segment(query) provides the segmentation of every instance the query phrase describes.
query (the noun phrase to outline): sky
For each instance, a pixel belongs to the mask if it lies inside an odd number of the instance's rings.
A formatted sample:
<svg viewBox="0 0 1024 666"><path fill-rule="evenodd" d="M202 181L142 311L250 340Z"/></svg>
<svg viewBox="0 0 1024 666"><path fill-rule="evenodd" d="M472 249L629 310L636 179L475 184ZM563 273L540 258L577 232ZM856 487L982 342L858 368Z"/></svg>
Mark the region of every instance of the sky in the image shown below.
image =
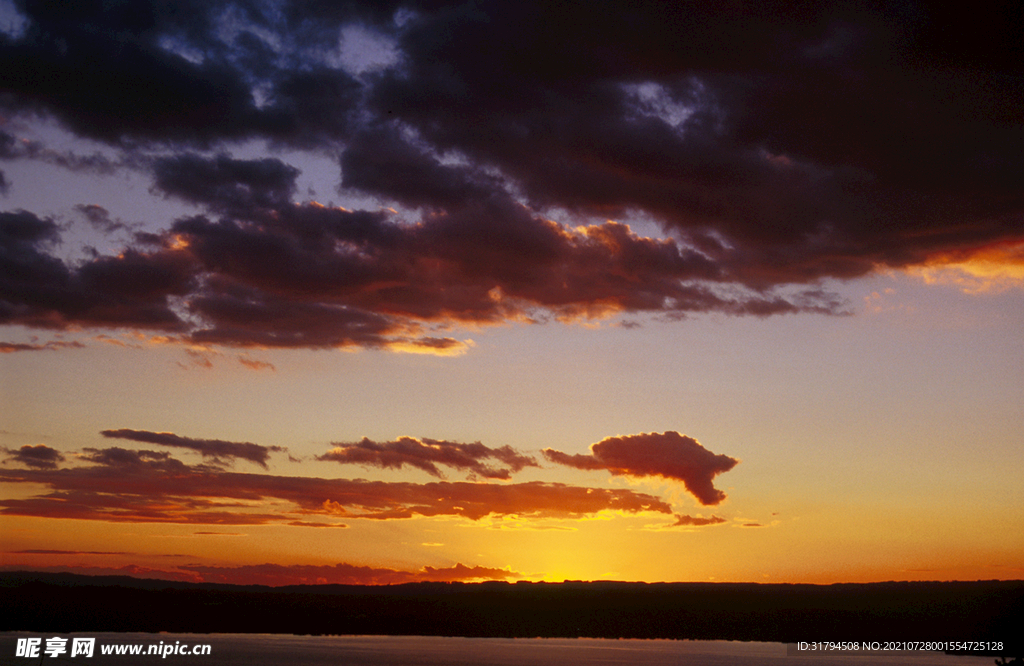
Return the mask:
<svg viewBox="0 0 1024 666"><path fill-rule="evenodd" d="M610 580L828 583L903 580L1020 579L1024 574L1024 83L1024 34L1010 4L939 8L930 3L675 3L386 2L0 0L0 570L62 571L246 584Z"/></svg>

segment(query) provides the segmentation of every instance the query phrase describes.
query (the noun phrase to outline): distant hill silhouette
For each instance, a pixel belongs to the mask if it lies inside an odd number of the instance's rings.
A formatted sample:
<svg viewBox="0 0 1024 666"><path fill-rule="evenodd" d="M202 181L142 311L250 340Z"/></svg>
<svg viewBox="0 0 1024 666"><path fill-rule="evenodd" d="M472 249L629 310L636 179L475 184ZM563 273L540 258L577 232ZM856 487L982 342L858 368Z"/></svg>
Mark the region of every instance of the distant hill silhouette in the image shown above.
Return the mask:
<svg viewBox="0 0 1024 666"><path fill-rule="evenodd" d="M418 583L390 586L355 586L333 585L279 587L196 584L137 578L25 572L0 573L3 608L0 630L44 632L105 631L473 636L478 637L603 637L765 641L769 642L922 640L1001 641L1008 646L1002 655L1019 656L1016 635L1024 618L1024 581L928 582L816 585L732 583L524 582Z"/></svg>

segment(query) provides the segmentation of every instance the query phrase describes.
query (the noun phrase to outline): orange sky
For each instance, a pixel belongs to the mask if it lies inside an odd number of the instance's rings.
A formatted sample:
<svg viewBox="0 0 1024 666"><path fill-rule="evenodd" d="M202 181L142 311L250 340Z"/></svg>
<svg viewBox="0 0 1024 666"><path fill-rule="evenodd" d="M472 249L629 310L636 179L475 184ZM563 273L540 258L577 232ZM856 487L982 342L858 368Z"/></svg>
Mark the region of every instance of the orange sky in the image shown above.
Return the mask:
<svg viewBox="0 0 1024 666"><path fill-rule="evenodd" d="M233 0L210 2L178 16L148 3L60 10L0 1L0 387L0 567L245 583L566 580L813 582L1014 579L1024 576L1024 494L1020 482L1024 406L1023 140L1019 37L1001 16L928 7L898 16L870 7L815 5L799 15L759 6L739 16L717 7L612 2L604 12L498 2L441 11L414 4L350 3L335 11L280 0L242 11Z"/></svg>
<svg viewBox="0 0 1024 666"><path fill-rule="evenodd" d="M972 295L894 275L858 285L866 305L850 318L737 322L711 317L681 333L671 325L653 323L643 329L520 326L472 333L477 345L465 356L453 358L374 352L250 352L255 369L224 353L203 353L209 367L184 351L162 346L123 348L78 335L86 347L4 355L7 457L4 465L3 566L237 582L390 582L431 579L593 579L811 582L1015 578L1021 573L1020 511L1014 476L1020 408L1013 390L1020 364L1007 305L1021 300L1019 290ZM621 458L599 457L605 432L624 431ZM253 446L205 456L201 453L216 442ZM650 453L638 446L644 422L665 435L649 436ZM61 461L32 460L30 451L56 452ZM527 361L499 372L516 355ZM557 451L579 466L558 464Z"/></svg>

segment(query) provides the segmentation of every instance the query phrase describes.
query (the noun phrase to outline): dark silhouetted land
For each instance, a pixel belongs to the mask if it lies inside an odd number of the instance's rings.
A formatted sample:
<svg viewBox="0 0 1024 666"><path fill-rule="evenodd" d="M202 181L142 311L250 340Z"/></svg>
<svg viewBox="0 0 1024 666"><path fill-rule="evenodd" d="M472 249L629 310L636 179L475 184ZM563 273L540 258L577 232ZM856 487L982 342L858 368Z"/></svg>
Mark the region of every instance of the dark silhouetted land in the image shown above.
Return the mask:
<svg viewBox="0 0 1024 666"><path fill-rule="evenodd" d="M1024 619L1024 581L928 582L816 585L774 584L581 582L551 583L420 583L390 586L315 586L271 587L181 583L158 580L18 572L0 574L3 614L0 629L42 632L107 631L471 636L476 637L562 637L653 638L782 642L815 641L1014 641Z"/></svg>

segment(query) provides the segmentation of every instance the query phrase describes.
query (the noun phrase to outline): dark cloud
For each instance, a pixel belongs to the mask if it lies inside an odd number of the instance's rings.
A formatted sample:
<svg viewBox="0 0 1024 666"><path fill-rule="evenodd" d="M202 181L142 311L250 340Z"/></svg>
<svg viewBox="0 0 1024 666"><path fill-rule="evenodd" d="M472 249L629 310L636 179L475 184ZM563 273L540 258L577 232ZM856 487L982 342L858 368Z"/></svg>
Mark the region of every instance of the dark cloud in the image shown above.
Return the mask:
<svg viewBox="0 0 1024 666"><path fill-rule="evenodd" d="M3 212L0 224L36 228L43 236L15 238L0 230L0 322L37 327L122 327L161 331L186 342L244 347L368 347L450 351L461 343L432 336L433 326L651 313L675 318L705 312L760 316L804 312L838 314L847 307L820 286L827 277L841 279L1024 243L1024 134L1024 34L1006 10L988 5L958 12L913 2L887 7L861 2L762 3L753 7L611 1L598 13L584 3L401 3L397 3L153 2L85 3L70 10L35 1L18 5L27 22L20 36L0 35L0 111L25 123L47 115L80 137L106 142L106 153L63 153L0 131L0 159L40 159L62 167L108 174L127 166L152 176L152 192L197 204L204 214L165 223L163 233L139 233L133 248L73 265L52 254L58 230L30 212ZM240 159L229 152L254 140L338 159L341 191L401 205L405 212L352 211L295 202L298 170L282 157ZM395 54L381 66L355 71L338 36L357 29ZM660 222L670 239L645 238L612 219L629 216ZM581 225L575 229L549 220L564 217Z"/></svg>
<svg viewBox="0 0 1024 666"><path fill-rule="evenodd" d="M427 13L400 36L406 67L388 70L370 93L371 109L406 123L423 143L461 154L472 164L495 165L521 188L534 205L563 207L588 215L615 216L633 208L645 211L711 252L716 238L725 242L712 254L741 283L763 285L860 275L880 264L900 266L919 261L951 244L979 246L1015 235L1024 205L1015 174L1021 171L1024 138L1016 130L1023 116L1020 28L1007 28L1000 10L982 9L966 21L1004 36L989 44L974 30L966 39L955 15L916 5L904 15L859 4L812 3L797 9L772 3L744 10L715 6L612 3L596 17L583 4L559 9L502 2Z"/></svg>
<svg viewBox="0 0 1024 666"><path fill-rule="evenodd" d="M423 438L401 437L394 441L376 442L366 438L354 443L336 443L330 452L316 457L317 460L359 464L397 469L407 465L420 469L435 477L444 478L437 465L449 467L468 472L472 475L486 478L509 480L512 474L526 467L540 467L533 458L520 454L509 446L490 448L478 442L463 443ZM506 466L498 467L483 463L483 459L493 460Z"/></svg>
<svg viewBox="0 0 1024 666"><path fill-rule="evenodd" d="M143 326L172 330L179 328L182 323L169 304L169 298L186 294L197 277L191 272L192 264L189 257L180 252L168 251L149 253L128 249L116 257L101 257L84 264L75 271L71 285L73 300L65 315L74 321L96 324ZM80 304L86 304L89 308L79 310Z"/></svg>
<svg viewBox="0 0 1024 666"><path fill-rule="evenodd" d="M104 437L122 439L171 447L185 448L199 452L205 457L213 458L220 462L237 458L250 461L266 469L270 453L284 451L282 446L265 446L247 442L233 442L220 440L200 439L180 436L170 432L156 432L125 429L100 431Z"/></svg>
<svg viewBox="0 0 1024 666"><path fill-rule="evenodd" d="M424 207L442 210L461 207L468 201L485 200L499 190L501 182L470 167L444 165L428 148L416 145L401 135L400 127L390 124L361 131L348 142L341 158L342 186L387 197L410 207Z"/></svg>
<svg viewBox="0 0 1024 666"><path fill-rule="evenodd" d="M49 253L49 248L61 241L56 222L25 211L0 212L0 323L60 329L75 325L114 327L124 326L172 331L183 328L183 324L171 308L167 299L187 293L194 278L189 256L169 249L147 254L128 248L120 256L101 256L76 267L71 267Z"/></svg>
<svg viewBox="0 0 1024 666"><path fill-rule="evenodd" d="M139 160L132 152L115 159L98 152L86 155L67 150L56 150L37 140L21 139L0 129L0 160L12 160L21 159L36 160L75 172L83 172L104 175L110 175L125 167L140 168Z"/></svg>
<svg viewBox="0 0 1024 666"><path fill-rule="evenodd" d="M164 452L134 451L113 447L105 449L85 448L78 458L89 464L72 468L15 470L0 469L0 478L3 482L42 484L50 491L29 498L0 500L0 514L126 522L153 522L234 525L284 523L316 517L335 519L401 519L416 516L457 516L475 520L490 516L515 516L527 518L578 518L604 511L673 513L669 505L653 496L624 489L603 489L537 482L504 485L468 482L438 482L424 484L234 473L203 465L188 466Z"/></svg>
<svg viewBox="0 0 1024 666"><path fill-rule="evenodd" d="M200 22L209 20L210 12L200 3L177 4L174 9L145 4L110 7L87 2L66 13L45 3L24 3L21 11L31 20L25 34L18 40L5 39L0 50L0 70L5 71L4 88L8 108L20 111L47 111L84 136L112 142L129 139L209 141L220 138L246 136L259 122L250 90L233 66L213 54L198 64L156 45L162 33L172 39L179 30L201 29Z"/></svg>
<svg viewBox="0 0 1024 666"><path fill-rule="evenodd" d="M343 563L334 565L281 565L269 563L265 564L228 567L221 567L206 565L187 565L179 568L193 573L201 578L204 582L247 585L255 584L273 586L324 584L347 584L376 585L397 584L411 582L411 573L387 568L351 565Z"/></svg>
<svg viewBox="0 0 1024 666"><path fill-rule="evenodd" d="M20 10L30 20L24 34L15 40L5 37L0 45L0 71L4 71L3 104L10 112L48 112L81 136L126 146L149 142L212 145L224 140L263 136L300 145L313 145L343 136L362 85L345 72L308 61L336 48L339 26L353 18L353 11L340 11L333 26L334 45L312 37L322 30L330 34L332 25L311 26L308 17L283 24L281 15L292 11L287 3L189 2L169 4L157 1L114 6L90 4L65 12L41 3L24 3Z"/></svg>
<svg viewBox="0 0 1024 666"><path fill-rule="evenodd" d="M158 569L132 564L116 567L64 565L40 566L33 564L18 563L0 565L0 571L33 571L62 572L93 576L129 576L149 579L172 580L198 583L204 581L195 574L190 572Z"/></svg>
<svg viewBox="0 0 1024 666"><path fill-rule="evenodd" d="M9 160L18 156L18 151L17 140L15 136L1 129L0 130L0 159Z"/></svg>
<svg viewBox="0 0 1024 666"><path fill-rule="evenodd" d="M295 347L324 348L358 346L382 347L402 328L388 317L340 304L294 300L257 290L241 288L230 284L219 284L202 295L195 296L189 303L193 312L210 324L195 329L187 336L190 340L203 344L216 344L241 347Z"/></svg>
<svg viewBox="0 0 1024 666"><path fill-rule="evenodd" d="M43 567L23 564L1 566L0 570L64 571L89 575L130 575L139 577L205 583L244 585L262 585L275 587L302 585L393 585L429 581L440 582L500 580L521 579L523 574L510 570L478 566L468 566L458 563L450 567L424 567L418 570L407 570L342 563L331 565L283 565L267 563L263 564L232 566L217 566L196 564L182 565L166 570L130 564L122 567L48 566ZM71 551L50 551L28 550L16 554L64 554L131 555L131 553L94 553Z"/></svg>
<svg viewBox="0 0 1024 666"><path fill-rule="evenodd" d="M155 189L193 203L204 204L215 210L247 215L263 210L270 210L287 205L295 189L295 180L299 170L276 159L240 160L223 155L208 159L189 153L157 160L153 166Z"/></svg>
<svg viewBox="0 0 1024 666"><path fill-rule="evenodd" d="M274 126L269 133L273 138L296 146L317 149L332 145L341 138L349 135L356 123L352 117L363 94L363 85L344 72L324 66L313 66L280 72L271 83L267 116L271 116Z"/></svg>
<svg viewBox="0 0 1024 666"><path fill-rule="evenodd" d="M33 469L46 470L56 469L59 463L66 459L60 451L42 444L33 446L25 445L15 450L6 448L2 449L10 456L3 462L14 461Z"/></svg>
<svg viewBox="0 0 1024 666"><path fill-rule="evenodd" d="M171 457L169 453L144 450L129 450L118 447L112 447L101 449L86 447L80 455L81 459L105 468L129 474L134 472L142 473L186 474L189 470L189 466Z"/></svg>
<svg viewBox="0 0 1024 666"><path fill-rule="evenodd" d="M713 486L713 478L732 469L739 461L723 454L713 454L694 439L674 431L662 433L645 433L634 435L609 437L591 445L591 455L576 454L571 455L551 449L543 449L543 455L552 462L584 470L606 470L615 475L625 475L637 477L653 476L682 482L688 491L703 505L717 505L726 498L726 494Z"/></svg>
<svg viewBox="0 0 1024 666"><path fill-rule="evenodd" d="M457 323L483 324L552 316L570 320L624 311L676 314L709 311L759 315L804 311L837 312L840 306L827 295L810 291L790 297L735 288L720 289L701 281L717 279L717 269L705 256L674 241L645 238L614 222L571 230L536 215L504 198L464 207L455 212L432 214L417 226L399 223L392 214L356 212L310 204L272 204L247 184L234 188L212 183L207 193L196 183L178 185L192 197L222 196L225 210L241 206L251 213L246 220L197 216L177 220L164 238L147 238L146 249L127 248L117 256L100 256L73 267L47 253L45 244L59 241L57 225L24 212L0 214L5 252L0 256L11 268L7 282L0 281L7 323L52 327L130 327L165 331L187 342L245 347L377 347L441 353L463 350L465 342L429 335L428 325ZM245 163L240 169L266 174L260 163Z"/></svg>
<svg viewBox="0 0 1024 666"><path fill-rule="evenodd" d="M119 220L111 219L109 211L101 206L94 204L80 204L74 207L87 221L94 228L108 234L121 230L129 230L131 226Z"/></svg>

